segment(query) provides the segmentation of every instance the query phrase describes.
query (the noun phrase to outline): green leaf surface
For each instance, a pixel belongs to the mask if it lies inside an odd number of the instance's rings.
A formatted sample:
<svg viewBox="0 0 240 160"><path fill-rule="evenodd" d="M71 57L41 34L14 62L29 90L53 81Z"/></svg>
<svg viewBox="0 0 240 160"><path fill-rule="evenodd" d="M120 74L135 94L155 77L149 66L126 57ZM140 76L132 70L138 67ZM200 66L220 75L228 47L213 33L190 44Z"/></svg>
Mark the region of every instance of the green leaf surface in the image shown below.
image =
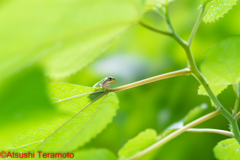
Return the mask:
<svg viewBox="0 0 240 160"><path fill-rule="evenodd" d="M72 159L81 160L117 160L117 158L113 153L106 149L85 149L87 150L82 150L74 152L74 158Z"/></svg>
<svg viewBox="0 0 240 160"><path fill-rule="evenodd" d="M99 56L107 47L112 40L128 27L138 22L141 15L143 4L143 0L84 0L70 0L66 1L62 0L22 0L6 1L1 5L0 16L0 22L1 26L0 35L0 74L2 79L40 60L49 76L59 77L66 76L76 72Z"/></svg>
<svg viewBox="0 0 240 160"><path fill-rule="evenodd" d="M207 13L204 17L203 19L205 23L210 22L214 22L220 18L231 9L232 9L233 6L236 5L236 1L238 0L215 0L211 2L211 6L207 12Z"/></svg>
<svg viewBox="0 0 240 160"><path fill-rule="evenodd" d="M214 152L215 156L218 160L239 160L240 158L240 146L236 139L234 138L230 138L232 139L227 139L219 142L214 148Z"/></svg>
<svg viewBox="0 0 240 160"><path fill-rule="evenodd" d="M189 112L185 117L183 121L184 121L184 125L189 123L196 119L196 118L200 117L200 115L205 111L203 110L207 109L207 105L205 104L201 104L203 105L198 106L191 110Z"/></svg>
<svg viewBox="0 0 240 160"><path fill-rule="evenodd" d="M114 93L103 93L85 94L93 92L96 88L93 88L82 86L65 83L51 83L49 86L49 93L52 100L62 112L66 113L66 116L62 116L56 117L53 121L45 123L38 127L22 134L13 142L12 146L14 151L19 151L26 152L30 150L40 150L44 152L66 152L73 151L87 142L93 137L103 130L106 126L112 119L112 117L116 114L116 110L118 107L118 99Z"/></svg>
<svg viewBox="0 0 240 160"><path fill-rule="evenodd" d="M201 65L201 70L203 74L209 83L213 91L216 95L222 92L228 85L237 83L239 81L240 75L240 36L233 36L235 37L230 37L222 41L207 51L206 59L205 60ZM204 95L206 94L203 88L201 86L199 89L199 94L203 94Z"/></svg>
<svg viewBox="0 0 240 160"><path fill-rule="evenodd" d="M148 147L156 142L157 138L157 134L155 130L151 129L146 129L146 130L140 133L135 137L127 142L119 151L118 154L121 160L122 159L127 158L132 156L138 152Z"/></svg>

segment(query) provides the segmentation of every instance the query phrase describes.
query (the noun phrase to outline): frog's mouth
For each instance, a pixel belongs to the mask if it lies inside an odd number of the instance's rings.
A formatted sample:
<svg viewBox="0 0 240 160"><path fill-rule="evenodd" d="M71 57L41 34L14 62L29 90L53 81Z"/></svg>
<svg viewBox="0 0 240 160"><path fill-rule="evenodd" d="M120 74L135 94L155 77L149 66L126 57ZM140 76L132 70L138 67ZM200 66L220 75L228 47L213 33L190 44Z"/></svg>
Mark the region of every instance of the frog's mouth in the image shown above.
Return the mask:
<svg viewBox="0 0 240 160"><path fill-rule="evenodd" d="M105 82L110 85L111 85L111 84L116 82L116 79L113 79L110 81Z"/></svg>
<svg viewBox="0 0 240 160"><path fill-rule="evenodd" d="M115 77L114 79L113 77L110 83L115 83L116 81Z"/></svg>

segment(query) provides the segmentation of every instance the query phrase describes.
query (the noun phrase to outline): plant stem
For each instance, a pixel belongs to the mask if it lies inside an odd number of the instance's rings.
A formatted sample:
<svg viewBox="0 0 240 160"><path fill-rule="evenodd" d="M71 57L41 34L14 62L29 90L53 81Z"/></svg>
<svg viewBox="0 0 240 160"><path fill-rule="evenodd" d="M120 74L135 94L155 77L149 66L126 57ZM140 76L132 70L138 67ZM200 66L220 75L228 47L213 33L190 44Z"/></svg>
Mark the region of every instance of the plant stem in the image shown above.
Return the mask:
<svg viewBox="0 0 240 160"><path fill-rule="evenodd" d="M188 68L184 68L186 69L183 69L167 73L156 76L141 80L136 82L121 86L116 88L108 89L109 92L114 92L124 90L135 87L149 83L164 79L181 75L188 75L192 73Z"/></svg>
<svg viewBox="0 0 240 160"><path fill-rule="evenodd" d="M200 72L196 66L195 62L192 55L190 48L188 46L184 46L184 43L180 43L183 47L184 48L187 55L189 61L190 69L195 77L204 88L208 94L208 95L215 105L221 112L224 116L229 122L232 128L232 133L233 131L234 136L240 145L240 133L239 128L237 122L237 121L230 113L220 102L214 94L209 86L208 82L206 80ZM178 36L174 36L176 40L177 38L178 40ZM180 41L179 39L178 41Z"/></svg>
<svg viewBox="0 0 240 160"><path fill-rule="evenodd" d="M227 119L229 122L232 128L232 131L239 144L240 144L240 132L238 126L237 121L227 110L219 101L215 95L213 93L206 80L203 76L198 69L196 65L191 51L190 48L186 42L179 37L173 29L170 21L169 17L167 17L168 21L167 22L171 29L172 27L172 29L173 34L172 37L182 46L186 53L188 59L189 65L189 67L195 77L204 88L208 94L208 95L215 105ZM197 18L201 18L201 16L200 16ZM168 16L167 14L166 16Z"/></svg>
<svg viewBox="0 0 240 160"><path fill-rule="evenodd" d="M148 28L150 30L161 34L171 36L169 35L173 34L165 31L159 30L148 25L147 25L140 21L139 24L146 28Z"/></svg>
<svg viewBox="0 0 240 160"><path fill-rule="evenodd" d="M208 94L208 95L215 105L217 109L221 111L221 112L224 116L229 122L232 128L232 133L233 131L234 136L240 145L240 133L239 128L237 122L237 118L239 117L233 117L229 111L222 105L212 91L207 81L198 69L195 63L189 44L178 36L178 35L174 30L171 23L170 19L168 15L168 10L166 5L166 12L165 17L166 15L166 21L168 25L170 30L171 30L171 34L164 34L173 38L182 46L186 53L188 61L189 68L194 76L204 88ZM196 32L199 25L200 24L203 12L202 10L197 20L197 24L195 25L191 35L195 35ZM205 2L205 6L206 4L208 2ZM190 41L193 41L191 39L190 37ZM156 32L158 31L152 30ZM147 28L150 29L150 27ZM193 42L189 43L191 44ZM162 32L157 32L160 33ZM239 115L240 117L240 114L238 114ZM196 29L195 27L196 25Z"/></svg>
<svg viewBox="0 0 240 160"><path fill-rule="evenodd" d="M236 121L239 117L240 119L240 112L238 112L235 116Z"/></svg>
<svg viewBox="0 0 240 160"><path fill-rule="evenodd" d="M232 84L233 88L236 98L235 106L234 107L233 115L236 115L238 110L239 100L239 85L234 83Z"/></svg>
<svg viewBox="0 0 240 160"><path fill-rule="evenodd" d="M206 4L205 3L201 5L202 8L198 18L194 26L190 35L190 36L188 43L189 48L190 47L192 43L194 37L197 31L202 19L204 11L205 11L205 6Z"/></svg>
<svg viewBox="0 0 240 160"><path fill-rule="evenodd" d="M214 133L224 135L230 137L234 137L234 134L233 136L232 132L227 131L223 130L213 129L206 129L194 128L190 128L192 129L187 129L186 132L190 132L201 133Z"/></svg>
<svg viewBox="0 0 240 160"><path fill-rule="evenodd" d="M168 4L166 4L165 7L165 15L166 21L171 32L171 33L175 33L175 32L171 23L168 13Z"/></svg>
<svg viewBox="0 0 240 160"><path fill-rule="evenodd" d="M193 127L203 122L216 116L221 112L219 111L215 111L213 112L212 112L191 122L180 129L179 129L176 131L170 134L159 141L155 143L149 147L129 158L126 159L128 160L133 160L141 157L158 148L172 139L176 137L184 132L188 129Z"/></svg>

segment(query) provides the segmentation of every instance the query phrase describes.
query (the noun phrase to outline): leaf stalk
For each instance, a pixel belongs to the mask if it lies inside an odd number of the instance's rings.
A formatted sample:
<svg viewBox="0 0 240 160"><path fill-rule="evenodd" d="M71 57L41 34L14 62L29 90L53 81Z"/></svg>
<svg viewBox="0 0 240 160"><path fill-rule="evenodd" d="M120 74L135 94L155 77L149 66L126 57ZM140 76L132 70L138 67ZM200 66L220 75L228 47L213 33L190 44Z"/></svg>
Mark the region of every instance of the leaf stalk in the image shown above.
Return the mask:
<svg viewBox="0 0 240 160"><path fill-rule="evenodd" d="M239 85L234 83L232 84L233 88L236 98L234 109L233 113L234 117L236 115L238 111L239 101Z"/></svg>
<svg viewBox="0 0 240 160"><path fill-rule="evenodd" d="M214 133L224 135L230 137L234 137L234 135L232 134L233 133L228 131L216 129L201 128L189 128L191 129L187 129L186 132L202 133Z"/></svg>
<svg viewBox="0 0 240 160"><path fill-rule="evenodd" d="M232 128L232 133L233 131L234 136L240 144L240 133L238 125L236 120L235 119L226 108L222 105L214 94L209 85L207 81L198 69L197 67L194 59L189 45L176 34L177 33L173 31L173 38L182 46L186 53L188 59L189 65L190 70L192 71L194 76L204 88L208 94L208 95L213 102L217 108L217 109L221 111L221 112L224 116L229 122ZM201 16L199 16L197 20L198 23L199 19L199 18L203 17ZM203 13L201 11L200 15ZM171 26L171 23L168 24ZM170 22L169 16L168 18L166 18L169 19Z"/></svg>
<svg viewBox="0 0 240 160"><path fill-rule="evenodd" d="M159 75L145 79L132 83L115 88L109 89L108 90L109 92L113 92L120 91L128 89L142 85L153 82L160 80L169 78L178 76L183 75L188 75L192 73L189 68L184 68L186 69L183 69L167 73Z"/></svg>
<svg viewBox="0 0 240 160"><path fill-rule="evenodd" d="M217 110L217 112L221 112L221 113L229 122L230 123L232 132L234 136L240 145L240 133L239 128L237 122L237 118L240 117L240 113L237 113L238 117L233 117L233 116L220 102L214 94L205 78L198 69L197 67L190 48L191 45L194 37L200 24L207 2L205 2L202 7L203 7L190 35L189 41L188 43L182 39L181 38L174 30L174 27L173 29L168 13L167 5L166 8L166 14L165 12L166 21L168 25L170 30L170 34L163 34L169 36L176 40L182 47L185 51L187 56L188 62L188 66L193 75L199 82L204 88L208 94L208 95L215 105ZM153 148L157 147L159 145L153 145ZM159 33L162 33L155 30L152 30ZM149 29L152 27L146 27ZM144 150L145 153L148 150Z"/></svg>
<svg viewBox="0 0 240 160"><path fill-rule="evenodd" d="M164 35L171 36L172 34L172 33L160 30L152 27L146 24L141 21L140 20L139 24L144 27L150 30Z"/></svg>
<svg viewBox="0 0 240 160"><path fill-rule="evenodd" d="M205 10L206 4L207 3L203 3L201 6L201 11L198 18L197 19L197 20L194 26L190 35L190 36L188 43L189 48L190 47L195 36L199 26L203 17L203 14Z"/></svg>

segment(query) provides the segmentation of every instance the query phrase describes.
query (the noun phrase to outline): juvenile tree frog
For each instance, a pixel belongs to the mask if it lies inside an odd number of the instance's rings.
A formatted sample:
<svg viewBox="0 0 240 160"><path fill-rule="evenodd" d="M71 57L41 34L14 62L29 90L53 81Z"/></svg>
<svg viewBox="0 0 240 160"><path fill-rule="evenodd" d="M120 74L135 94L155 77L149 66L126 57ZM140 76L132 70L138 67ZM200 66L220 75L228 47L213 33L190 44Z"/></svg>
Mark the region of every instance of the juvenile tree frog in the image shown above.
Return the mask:
<svg viewBox="0 0 240 160"><path fill-rule="evenodd" d="M108 77L107 77L96 83L93 87L98 88L104 88L105 89L110 87L110 85L116 81L116 79L110 76Z"/></svg>

